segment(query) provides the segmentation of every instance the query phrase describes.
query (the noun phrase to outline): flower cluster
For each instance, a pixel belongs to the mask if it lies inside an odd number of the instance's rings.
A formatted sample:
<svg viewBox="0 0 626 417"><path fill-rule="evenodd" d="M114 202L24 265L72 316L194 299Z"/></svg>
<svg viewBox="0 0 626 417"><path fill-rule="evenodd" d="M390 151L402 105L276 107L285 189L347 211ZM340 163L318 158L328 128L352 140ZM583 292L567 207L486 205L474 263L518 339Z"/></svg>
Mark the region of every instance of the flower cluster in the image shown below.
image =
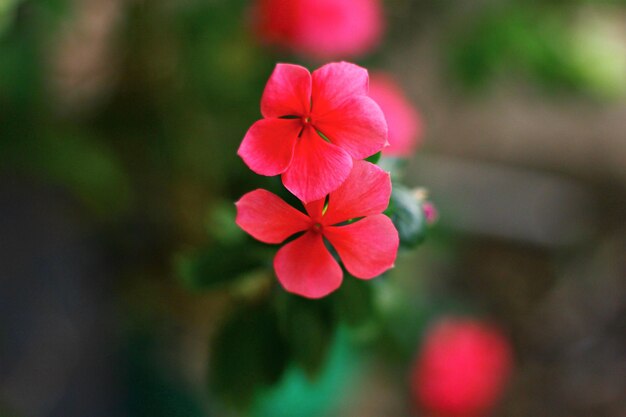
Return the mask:
<svg viewBox="0 0 626 417"><path fill-rule="evenodd" d="M380 151L387 143L387 124L381 108L368 95L369 76L365 69L350 63L343 62L324 65L312 73L298 65L278 64L268 82L261 100L261 112L264 118L253 124L245 135L238 152L246 164L256 173L268 176L281 175L284 186L304 204L306 214L290 206L277 196L265 190L258 189L243 196L237 203L237 225L261 242L277 244L298 233L302 235L282 246L274 260L274 268L279 281L286 290L310 298L322 297L339 288L343 275L341 268L326 246L332 246L348 272L358 278L369 279L381 274L394 265L399 243L398 234L390 219L382 213L387 208L391 193L390 175L364 159Z"/></svg>

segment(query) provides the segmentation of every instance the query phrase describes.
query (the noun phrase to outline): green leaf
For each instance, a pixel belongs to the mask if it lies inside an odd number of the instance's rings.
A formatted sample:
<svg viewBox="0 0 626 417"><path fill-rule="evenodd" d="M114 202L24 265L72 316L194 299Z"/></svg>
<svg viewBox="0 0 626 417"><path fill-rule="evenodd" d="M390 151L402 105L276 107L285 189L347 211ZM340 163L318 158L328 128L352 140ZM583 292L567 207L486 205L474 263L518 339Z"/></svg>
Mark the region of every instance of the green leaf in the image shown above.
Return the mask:
<svg viewBox="0 0 626 417"><path fill-rule="evenodd" d="M208 214L206 222L206 228L209 235L217 241L225 243L233 243L240 242L246 238L246 234L236 223L236 208L232 201L218 201L212 208Z"/></svg>
<svg viewBox="0 0 626 417"><path fill-rule="evenodd" d="M375 313L375 307L373 301L373 288L371 282L357 279L347 274L340 288L332 297L339 320L344 322L350 326L358 326L366 323L374 317Z"/></svg>
<svg viewBox="0 0 626 417"><path fill-rule="evenodd" d="M332 338L336 323L333 315L332 306L328 299L318 300L307 299L283 292L279 295L277 307L280 319L280 328L285 338L288 342L291 357L294 362L305 370L311 378L315 377L323 366L327 357L328 349Z"/></svg>
<svg viewBox="0 0 626 417"><path fill-rule="evenodd" d="M239 277L257 268L264 266L265 262L263 254L258 251L256 246L248 240L238 242L216 244L193 253L180 255L175 260L175 268L176 274L185 288L194 291L209 290L232 283Z"/></svg>
<svg viewBox="0 0 626 417"><path fill-rule="evenodd" d="M420 202L411 190L401 185L394 185L391 196L390 205L387 212L397 229L399 234L401 246L410 248L418 245L424 240L426 232L427 226L426 220Z"/></svg>
<svg viewBox="0 0 626 417"><path fill-rule="evenodd" d="M380 151L372 155L365 159L365 160L374 164L377 164L381 157L382 153L382 151Z"/></svg>
<svg viewBox="0 0 626 417"><path fill-rule="evenodd" d="M0 37L10 25L12 23L18 3L17 0L2 0L0 3Z"/></svg>
<svg viewBox="0 0 626 417"><path fill-rule="evenodd" d="M341 415L339 409L345 402L346 396L351 395L354 386L358 383L363 371L362 367L367 363L360 351L353 346L350 335L340 327L333 337L326 362L316 380L311 380L302 369L295 366L289 366L280 382L262 394L255 403L249 417L313 417Z"/></svg>
<svg viewBox="0 0 626 417"><path fill-rule="evenodd" d="M132 197L130 180L116 153L101 141L80 130L74 131L53 131L47 134L34 134L30 137L8 140L0 146L0 153L6 158L4 162L26 172L40 176L46 180L63 186L70 190L90 208L99 214L118 214L129 207Z"/></svg>
<svg viewBox="0 0 626 417"><path fill-rule="evenodd" d="M184 379L181 375L164 364L161 353L163 340L156 334L146 328L129 334L125 354L126 362L123 370L127 380L123 381L124 385L128 390L128 401L129 415L136 417L201 417L206 415L204 409L201 396L189 388Z"/></svg>
<svg viewBox="0 0 626 417"><path fill-rule="evenodd" d="M288 363L288 349L279 331L276 314L269 304L263 304L247 306L239 310L224 324L215 337L212 347L210 382L212 390L222 398L226 403L239 406L247 406L260 390L272 385L279 380Z"/></svg>

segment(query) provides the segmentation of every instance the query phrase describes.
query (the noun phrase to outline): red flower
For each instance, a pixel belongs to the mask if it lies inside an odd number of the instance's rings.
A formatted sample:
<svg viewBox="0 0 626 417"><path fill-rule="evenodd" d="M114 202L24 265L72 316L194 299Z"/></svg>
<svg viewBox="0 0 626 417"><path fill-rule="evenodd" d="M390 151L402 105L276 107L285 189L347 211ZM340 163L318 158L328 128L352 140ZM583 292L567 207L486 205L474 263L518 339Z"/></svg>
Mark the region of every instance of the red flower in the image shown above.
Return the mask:
<svg viewBox="0 0 626 417"><path fill-rule="evenodd" d="M246 194L236 203L237 209L236 223L255 238L266 243L281 243L290 236L299 232L306 232L283 246L277 253L274 260L274 268L279 281L287 291L310 298L319 298L327 295L340 286L343 274L341 268L326 247L324 239L333 246L346 268L353 276L363 279L374 278L393 266L399 245L398 234L390 219L382 213L387 207L391 191L390 175L376 166L364 161L357 161L345 182L336 190L329 195L327 207L323 198L305 205L307 215L290 206L277 196L265 190L259 189ZM353 219L359 219L347 224L343 223Z"/></svg>
<svg viewBox="0 0 626 417"><path fill-rule="evenodd" d="M422 131L422 126L419 114L403 93L399 86L388 76L380 73L371 76L369 95L380 106L386 118L388 125L388 140L390 145L382 150L385 155L403 157L410 156L421 141Z"/></svg>
<svg viewBox="0 0 626 417"><path fill-rule="evenodd" d="M435 324L428 332L412 374L412 390L417 406L424 408L435 417L483 417L489 414L501 395L512 367L512 354L509 342L498 330L484 323L469 319L448 319Z"/></svg>
<svg viewBox="0 0 626 417"><path fill-rule="evenodd" d="M289 48L298 53L322 59L344 58L364 54L373 48L380 40L383 30L383 16L379 0L257 0L254 14L256 27L259 37L266 42Z"/></svg>
<svg viewBox="0 0 626 417"><path fill-rule="evenodd" d="M281 174L284 186L305 203L320 199L338 187L349 175L354 159L363 159L379 151L387 142L387 126L383 113L375 102L368 96L368 71L353 64L342 62L324 65L311 74L304 67L288 64L278 64L265 87L261 102L261 112L264 118L254 123L246 134L237 152L249 167L258 174L269 176Z"/></svg>

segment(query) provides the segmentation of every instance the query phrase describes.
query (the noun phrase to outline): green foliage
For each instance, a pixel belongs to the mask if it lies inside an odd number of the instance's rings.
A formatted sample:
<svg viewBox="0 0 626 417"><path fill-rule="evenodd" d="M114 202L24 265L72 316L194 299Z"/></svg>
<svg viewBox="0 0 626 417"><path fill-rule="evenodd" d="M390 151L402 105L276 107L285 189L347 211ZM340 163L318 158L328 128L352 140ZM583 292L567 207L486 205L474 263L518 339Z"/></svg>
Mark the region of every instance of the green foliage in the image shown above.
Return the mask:
<svg viewBox="0 0 626 417"><path fill-rule="evenodd" d="M271 72L274 62L271 57L261 53L254 43L246 26L246 21L240 17L247 13L248 2L238 0L217 2L194 1L190 6L183 9L176 18L176 30L182 41L181 48L181 60L188 93L198 97L204 106L214 112L228 114L233 113L233 106L252 114L258 114L258 100L267 77Z"/></svg>
<svg viewBox="0 0 626 417"><path fill-rule="evenodd" d="M411 190L399 184L394 184L389 207L387 212L397 229L400 237L400 245L403 247L412 248L423 242L426 234L427 226L426 220L419 200Z"/></svg>
<svg viewBox="0 0 626 417"><path fill-rule="evenodd" d="M261 398L271 385L275 384L287 365L291 368L289 378L306 379L297 384L313 389L330 382L323 382L332 357L332 347L341 324L347 325L343 331L349 334L372 321L376 314L373 284L346 275L344 284L337 292L323 299L317 300L306 299L286 292L281 289L268 298L248 304L241 304L214 337L213 348L211 387L225 402L237 405L248 405L253 398Z"/></svg>
<svg viewBox="0 0 626 417"><path fill-rule="evenodd" d="M263 387L267 387L278 381L286 367L289 359L289 347L282 336L278 326L278 319L275 311L269 303L262 303L257 305L245 306L236 311L221 328L213 341L212 349L210 379L212 389L227 403L241 407L249 405L255 396Z"/></svg>
<svg viewBox="0 0 626 417"><path fill-rule="evenodd" d="M207 219L206 227L208 235L213 237L216 241L224 243L230 243L239 242L246 239L247 235L236 223L236 209L234 204L230 201L219 201L211 210Z"/></svg>
<svg viewBox="0 0 626 417"><path fill-rule="evenodd" d="M353 385L358 382L360 365L363 360L350 342L349 334L343 328L339 328L332 339L327 360L315 379L311 379L301 368L292 365L288 368L278 384L260 395L252 408L251 417L315 417L332 415L336 408L350 392Z"/></svg>
<svg viewBox="0 0 626 417"><path fill-rule="evenodd" d="M80 131L54 131L42 133L34 132L18 141L0 141L0 152L3 156L5 166L19 171L35 173L43 179L66 187L76 195L89 207L99 214L117 213L127 208L131 200L131 188L129 178L118 160L117 155L100 142Z"/></svg>
<svg viewBox="0 0 626 417"><path fill-rule="evenodd" d="M226 285L234 284L237 279L257 268L265 266L265 257L258 250L259 245L253 244L249 238L241 241L214 244L205 248L189 254L179 255L175 263L175 269L178 277L185 288L194 291L201 291L222 288Z"/></svg>
<svg viewBox="0 0 626 417"><path fill-rule="evenodd" d="M128 385L130 391L128 396L130 413L133 417L202 417L206 415L200 401L182 381L179 377L166 372L162 368L157 357L158 347L153 335L136 334L131 336L131 342L128 348L127 369Z"/></svg>
<svg viewBox="0 0 626 417"><path fill-rule="evenodd" d="M605 14L599 23L589 16L578 19L579 23L573 24L576 9L559 8L533 3L513 3L506 6L501 5L486 9L475 21L471 22L454 37L450 47L450 65L455 76L466 86L472 88L484 88L495 80L509 74L526 77L549 89L569 89L603 97L610 97L626 90L626 46L618 43L616 33L611 33L611 19Z"/></svg>
<svg viewBox="0 0 626 417"><path fill-rule="evenodd" d="M376 312L374 301L374 282L358 279L346 274L340 288L333 296L336 312L339 320L351 327L365 325L371 321Z"/></svg>
<svg viewBox="0 0 626 417"><path fill-rule="evenodd" d="M299 366L311 377L315 377L323 365L327 355L330 342L336 325L331 304L328 299L318 300L307 299L281 291L277 298L277 308L281 331L289 347L290 356L292 361Z"/></svg>
<svg viewBox="0 0 626 417"><path fill-rule="evenodd" d="M13 20L15 12L17 8L18 2L17 0L0 0L0 37L6 31Z"/></svg>

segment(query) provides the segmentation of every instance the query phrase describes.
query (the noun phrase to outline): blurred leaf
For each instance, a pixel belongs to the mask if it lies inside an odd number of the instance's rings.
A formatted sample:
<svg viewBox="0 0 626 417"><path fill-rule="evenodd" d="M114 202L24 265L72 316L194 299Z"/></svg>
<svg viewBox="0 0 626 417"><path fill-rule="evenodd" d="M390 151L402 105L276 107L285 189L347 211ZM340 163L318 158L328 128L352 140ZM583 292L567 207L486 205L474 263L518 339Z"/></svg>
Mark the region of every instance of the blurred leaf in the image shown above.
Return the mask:
<svg viewBox="0 0 626 417"><path fill-rule="evenodd" d="M128 381L125 386L130 390L128 397L130 410L130 414L134 417L201 417L206 415L200 401L189 388L183 382L180 376L171 375L163 364L157 357L158 348L162 348L154 335L140 334L133 334L129 343L127 363Z"/></svg>
<svg viewBox="0 0 626 417"><path fill-rule="evenodd" d="M472 24L457 35L451 50L451 63L453 72L468 87L483 87L504 74L528 76L548 88L579 88L581 79L568 54L570 50L568 42L569 36L565 19L566 14L561 10L556 14L553 9L530 4L513 4L505 6L500 5L488 9Z"/></svg>
<svg viewBox="0 0 626 417"><path fill-rule="evenodd" d="M334 301L338 319L350 326L356 326L361 325L372 319L375 314L375 306L373 302L373 291L372 282L358 279L346 274L340 288L333 294L332 299Z"/></svg>
<svg viewBox="0 0 626 417"><path fill-rule="evenodd" d="M337 409L352 392L354 384L358 383L363 358L351 344L347 332L340 327L333 337L330 348L327 361L320 371L319 375L315 380L311 380L300 367L290 366L286 371L279 384L264 392L255 402L250 415L254 417L314 417L338 415Z"/></svg>
<svg viewBox="0 0 626 417"><path fill-rule="evenodd" d="M386 212L390 217L398 231L400 239L400 245L404 247L414 247L424 241L427 225L426 220L420 202L411 190L399 184L394 184L389 207Z"/></svg>
<svg viewBox="0 0 626 417"><path fill-rule="evenodd" d="M17 8L18 4L18 0L0 0L0 35L1 37L5 30L9 27L13 20L15 12Z"/></svg>
<svg viewBox="0 0 626 417"><path fill-rule="evenodd" d="M3 110L2 116L12 116L16 114L20 115L39 110L37 106L41 100L42 80L42 75L44 68L39 55L39 48L35 34L30 31L23 33L15 31L0 39L0 104ZM2 139L7 139L5 133ZM1 130L6 126L0 126Z"/></svg>
<svg viewBox="0 0 626 417"><path fill-rule="evenodd" d="M266 304L246 306L236 311L220 329L214 339L212 347L210 380L212 389L226 401L232 405L243 406L248 405L258 391L269 386L278 381L286 367L289 359L287 347L279 331L275 311Z"/></svg>
<svg viewBox="0 0 626 417"><path fill-rule="evenodd" d="M618 97L626 94L626 40L622 35L624 24L623 19L612 14L610 8L602 13L586 14L574 28L571 38L571 58L572 64L580 73L581 82L588 91L604 98Z"/></svg>
<svg viewBox="0 0 626 417"><path fill-rule="evenodd" d="M233 0L224 2L196 2L192 7L182 8L177 20L181 39L181 50L186 79L191 93L199 97L203 104L216 113L231 113L232 106L236 106L240 112L254 111L251 115L258 115L258 101L264 84L274 64L266 53L262 55L247 31L246 20L242 18L249 6L247 1Z"/></svg>
<svg viewBox="0 0 626 417"><path fill-rule="evenodd" d="M207 221L207 230L210 236L219 242L228 243L233 243L243 240L246 236L242 229L235 223L236 215L236 209L234 203L230 201L219 201L212 209L209 214Z"/></svg>
<svg viewBox="0 0 626 417"><path fill-rule="evenodd" d="M0 143L0 151L3 155L5 163L23 171L40 175L45 179L66 187L72 191L91 208L101 214L114 214L129 207L131 192L130 181L116 156L112 151L82 132L64 132L54 132L41 136L35 133L35 137L7 140Z"/></svg>
<svg viewBox="0 0 626 417"><path fill-rule="evenodd" d="M291 358L297 365L301 366L310 377L317 376L326 359L330 342L336 325L336 321L332 314L332 306L328 299L314 300L307 299L284 292L278 296L278 312L280 320L280 328L288 344Z"/></svg>
<svg viewBox="0 0 626 417"><path fill-rule="evenodd" d="M251 271L264 265L265 258L250 241L250 239L237 242L219 243L190 254L179 256L175 261L175 270L184 287L193 291L209 290L232 283L238 278Z"/></svg>
<svg viewBox="0 0 626 417"><path fill-rule="evenodd" d="M384 170L390 172L392 180L402 178L407 162L407 158L402 158L390 156L382 156L378 162L378 165Z"/></svg>

